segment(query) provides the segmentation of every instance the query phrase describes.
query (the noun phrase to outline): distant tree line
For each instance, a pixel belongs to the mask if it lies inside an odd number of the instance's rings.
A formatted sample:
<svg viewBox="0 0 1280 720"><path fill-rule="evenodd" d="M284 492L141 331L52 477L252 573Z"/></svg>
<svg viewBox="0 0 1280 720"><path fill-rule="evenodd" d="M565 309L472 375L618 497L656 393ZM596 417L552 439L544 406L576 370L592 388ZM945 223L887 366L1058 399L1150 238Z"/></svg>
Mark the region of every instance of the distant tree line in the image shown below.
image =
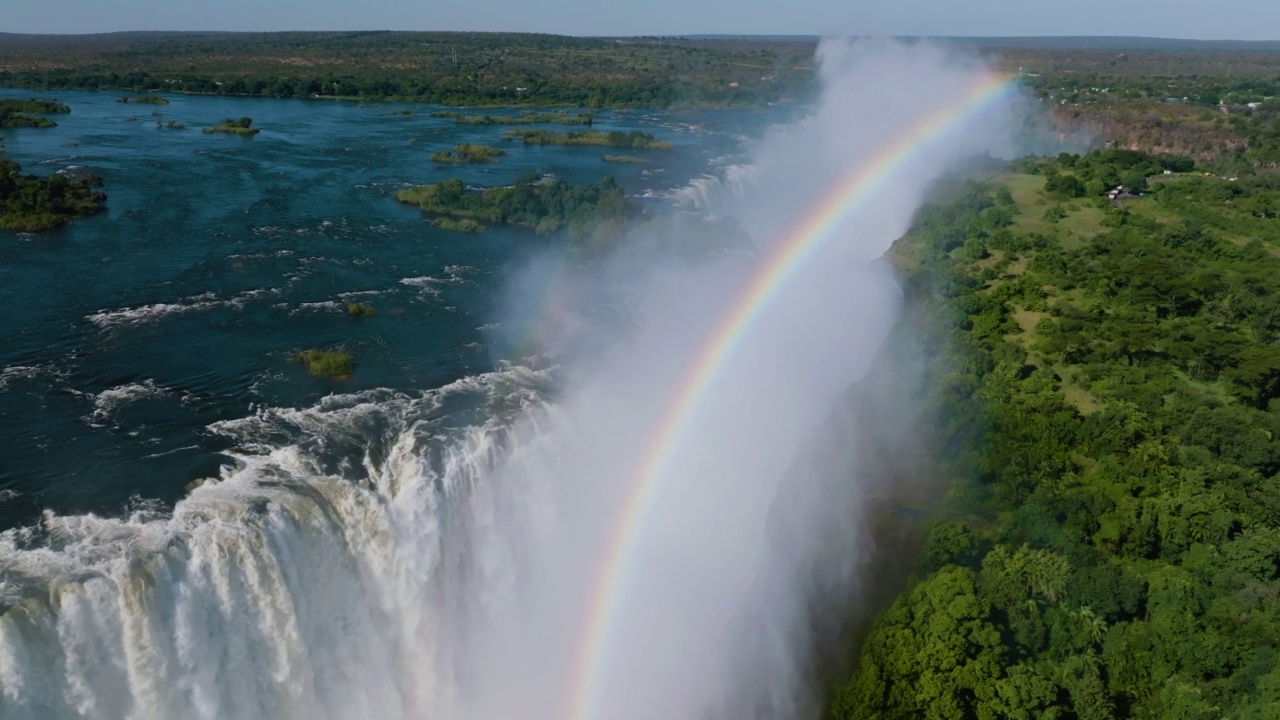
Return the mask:
<svg viewBox="0 0 1280 720"><path fill-rule="evenodd" d="M696 105L751 106L802 97L813 88L812 50L781 52L760 47L746 48L730 43L633 42L523 34L429 33L312 33L216 34L185 33L132 36L0 40L0 85L46 89L165 91L241 96L370 98L481 106L519 105L599 107Z"/></svg>

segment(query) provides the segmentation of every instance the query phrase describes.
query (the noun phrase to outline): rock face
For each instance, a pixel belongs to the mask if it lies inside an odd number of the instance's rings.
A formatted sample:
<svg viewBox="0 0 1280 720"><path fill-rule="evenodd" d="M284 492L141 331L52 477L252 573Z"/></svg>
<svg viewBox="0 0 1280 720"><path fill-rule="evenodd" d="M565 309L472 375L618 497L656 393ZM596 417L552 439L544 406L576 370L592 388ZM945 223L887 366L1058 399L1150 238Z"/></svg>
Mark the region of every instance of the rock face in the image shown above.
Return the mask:
<svg viewBox="0 0 1280 720"><path fill-rule="evenodd" d="M1250 147L1249 139L1227 127L1215 126L1208 128L1193 108L1165 109L1166 113L1140 112L1127 108L1070 107L1054 109L1050 116L1059 131L1074 135L1084 132L1108 148L1142 151L1157 154L1187 155L1199 162L1207 162Z"/></svg>

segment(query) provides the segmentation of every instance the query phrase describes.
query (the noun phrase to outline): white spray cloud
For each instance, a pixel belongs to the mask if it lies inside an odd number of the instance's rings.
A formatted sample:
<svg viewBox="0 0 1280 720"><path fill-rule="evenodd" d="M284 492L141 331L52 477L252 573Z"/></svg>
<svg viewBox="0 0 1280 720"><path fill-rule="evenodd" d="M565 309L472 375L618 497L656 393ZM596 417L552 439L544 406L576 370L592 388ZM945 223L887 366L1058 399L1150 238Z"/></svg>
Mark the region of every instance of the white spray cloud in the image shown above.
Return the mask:
<svg viewBox="0 0 1280 720"><path fill-rule="evenodd" d="M630 251L605 274L645 278L636 292L632 332L609 351L572 365L553 434L520 443L494 483L527 491L530 503L483 527L479 554L510 559L482 587L500 577L508 594L462 629L470 691L460 693L461 713L470 720L519 715L537 720L580 716L586 678L596 703L591 716L613 720L688 719L762 712L769 717L804 707L800 670L811 647L804 631L807 579L795 576L816 558L819 510L825 506L857 508L859 477L827 478L820 467L786 488L788 512L771 515L782 481L831 412L834 397L864 373L897 317L900 296L890 272L875 261L906 230L930 183L961 160L982 151L1008 152L1008 129L998 115L959 119L944 143L895 165L871 201L844 219L800 271L755 316L726 363L700 393L689 426L678 438L636 537L634 552L609 559L642 468L695 359L736 307L746 285L830 185L877 156L914 124L960 104L989 70L976 60L927 44L828 41L820 47L823 97L806 120L772 134L755 149L751 184L739 200L721 199L758 246L755 259L674 271ZM579 659L600 632L606 637L592 674L585 675ZM605 583L610 561L622 563L620 586ZM600 601L609 607L603 624L591 621ZM491 518L492 495L475 508ZM540 523L518 517L529 512L548 516Z"/></svg>

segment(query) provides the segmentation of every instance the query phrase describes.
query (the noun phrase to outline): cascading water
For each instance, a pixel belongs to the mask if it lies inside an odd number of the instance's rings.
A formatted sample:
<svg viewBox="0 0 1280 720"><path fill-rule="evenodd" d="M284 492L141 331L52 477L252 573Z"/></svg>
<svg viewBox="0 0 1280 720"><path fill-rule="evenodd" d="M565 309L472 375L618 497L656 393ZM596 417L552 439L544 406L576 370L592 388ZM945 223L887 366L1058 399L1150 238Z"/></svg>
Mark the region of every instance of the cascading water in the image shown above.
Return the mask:
<svg viewBox="0 0 1280 720"><path fill-rule="evenodd" d="M730 164L721 168L717 174L705 174L690 181L688 185L673 192L672 198L678 206L693 211L715 217L730 213L744 206L754 194L758 170L754 165Z"/></svg>
<svg viewBox="0 0 1280 720"><path fill-rule="evenodd" d="M648 464L678 390L757 272L745 259L666 271L663 258L627 253L598 275L629 278L635 299L631 328L606 351L571 359L555 374L511 367L416 395L386 391L333 396L304 410L272 409L210 429L232 440L237 467L192 491L168 514L143 508L122 519L47 514L39 527L0 534L0 718L18 720L102 719L165 720L365 718L384 720L609 717L613 720L684 720L758 712L777 718L804 706L794 694L807 640L799 629L807 584L796 573L817 561L813 511L855 505L861 491L843 467L812 467L785 490L797 495L766 533L782 479L829 415L832 398L863 373L896 316L897 288L875 259L905 230L929 180L992 139L974 133L887 177L878 201L830 230L837 239L803 268L803 277L755 314L721 371L700 386L683 432L669 443L661 479L615 568L605 556L633 502L637 469ZM984 69L925 46L878 45L851 50L838 42L822 49L826 95L808 120L762 144L752 167L734 169L689 196L702 213L737 215L765 257L828 184L880 150L905 124L936 111ZM824 515L822 533L839 524Z"/></svg>
<svg viewBox="0 0 1280 720"><path fill-rule="evenodd" d="M240 468L196 489L168 516L140 511L124 519L47 516L38 530L11 531L0 540L0 717L16 720L62 718L417 718L442 705L449 693L448 667L439 667L439 584L448 567L449 504L491 473L517 413L529 420L539 412L544 375L518 368L473 378L416 397L387 391L331 397L309 410L268 410L212 429L238 441ZM478 419L459 428L456 407L469 404Z"/></svg>

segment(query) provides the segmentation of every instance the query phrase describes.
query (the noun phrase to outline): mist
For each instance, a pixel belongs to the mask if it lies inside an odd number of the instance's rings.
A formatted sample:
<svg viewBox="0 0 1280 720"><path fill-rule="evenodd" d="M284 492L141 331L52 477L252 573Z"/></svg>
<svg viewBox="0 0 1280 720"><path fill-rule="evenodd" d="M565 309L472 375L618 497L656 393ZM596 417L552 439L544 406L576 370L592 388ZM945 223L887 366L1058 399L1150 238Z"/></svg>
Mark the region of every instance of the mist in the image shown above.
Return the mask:
<svg viewBox="0 0 1280 720"><path fill-rule="evenodd" d="M700 388L688 425L677 437L628 555L607 557L629 507L628 499L699 353L738 304L750 280L826 190L923 119L955 104L988 69L974 58L932 45L828 40L819 47L822 98L803 121L771 131L756 147L738 188L721 184L700 202L734 218L750 236L754 250L696 264L674 260L671 249L698 238L645 238L642 231L610 260L573 272L551 257L531 262L512 299L514 325L528 331L530 307L543 307L553 291L556 321L533 323L546 334L565 384L552 411L516 431L513 452L464 503L459 562L473 567L455 586L467 616L448 625L458 688L450 715L476 720L519 714L532 719L607 717L613 720L779 717L811 711L815 697L803 670L815 643L807 616L815 586L827 594L850 595L876 579L859 577L861 500L872 490L854 458L820 459L813 440L832 418L843 391L864 376L898 316L902 294L882 255L908 228L931 183L975 153L1011 153L1014 122L1012 107L956 120L957 127L927 153L896 165L861 210L845 216L794 277L769 298L710 382ZM625 323L591 317L603 289L625 284ZM610 570L620 575L618 597L601 599ZM583 656L600 629L606 633L598 656ZM600 628L591 619L600 601L612 608Z"/></svg>

